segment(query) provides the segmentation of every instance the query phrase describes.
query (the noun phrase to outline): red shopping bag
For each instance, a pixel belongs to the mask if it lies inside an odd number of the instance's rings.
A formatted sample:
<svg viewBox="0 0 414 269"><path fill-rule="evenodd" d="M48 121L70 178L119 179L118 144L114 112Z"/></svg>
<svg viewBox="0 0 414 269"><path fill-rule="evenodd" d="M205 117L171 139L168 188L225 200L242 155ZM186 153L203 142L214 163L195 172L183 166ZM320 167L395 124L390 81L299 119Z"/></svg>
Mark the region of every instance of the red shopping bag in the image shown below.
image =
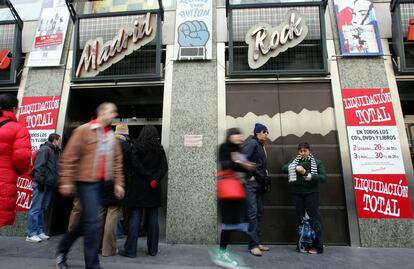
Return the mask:
<svg viewBox="0 0 414 269"><path fill-rule="evenodd" d="M222 170L217 173L218 180L217 181L217 195L218 199L223 200L236 200L245 199L246 195L244 187L240 180L238 175L231 170Z"/></svg>

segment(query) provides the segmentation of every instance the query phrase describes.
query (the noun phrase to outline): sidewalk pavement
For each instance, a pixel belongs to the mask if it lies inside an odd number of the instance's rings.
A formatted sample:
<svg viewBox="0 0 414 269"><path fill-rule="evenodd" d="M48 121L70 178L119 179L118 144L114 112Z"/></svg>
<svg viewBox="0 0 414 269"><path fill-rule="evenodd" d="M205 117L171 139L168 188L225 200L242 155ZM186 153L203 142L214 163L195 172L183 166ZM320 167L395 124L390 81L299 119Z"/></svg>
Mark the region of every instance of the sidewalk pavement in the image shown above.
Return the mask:
<svg viewBox="0 0 414 269"><path fill-rule="evenodd" d="M264 252L262 257L255 257L248 253L246 245L230 245L229 249L243 258L245 263L251 268L277 268L286 269L290 268L311 269L323 268L328 269L344 268L351 269L357 268L364 269L368 268L383 269L393 268L400 269L414 269L414 249L394 248L359 248L343 246L326 246L324 254L316 255L297 253L293 245L272 245L269 252ZM140 237L137 258L128 258L120 256L104 257L100 256L101 266L105 269L131 269L156 269L165 268L178 269L201 268L208 269L217 267L211 261L208 254L208 249L213 246L202 245L160 244L158 256L153 257L146 254L146 239ZM25 242L25 237L0 237L0 269L55 269L55 250L61 235L40 243ZM84 268L83 257L82 238L75 243L68 257L69 269L79 269ZM124 239L120 239L117 243L119 248L123 247Z"/></svg>

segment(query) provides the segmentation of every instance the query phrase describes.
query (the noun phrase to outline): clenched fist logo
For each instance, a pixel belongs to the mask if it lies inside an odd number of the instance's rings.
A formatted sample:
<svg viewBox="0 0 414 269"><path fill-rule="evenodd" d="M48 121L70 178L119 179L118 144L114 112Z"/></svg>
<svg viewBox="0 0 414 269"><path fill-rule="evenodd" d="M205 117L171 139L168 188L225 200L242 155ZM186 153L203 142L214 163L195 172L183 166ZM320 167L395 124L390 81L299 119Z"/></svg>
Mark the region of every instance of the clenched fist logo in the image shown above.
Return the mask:
<svg viewBox="0 0 414 269"><path fill-rule="evenodd" d="M193 20L195 21L186 21L180 24L178 28L178 42L181 47L205 46L210 36L207 26L204 21L199 21Z"/></svg>

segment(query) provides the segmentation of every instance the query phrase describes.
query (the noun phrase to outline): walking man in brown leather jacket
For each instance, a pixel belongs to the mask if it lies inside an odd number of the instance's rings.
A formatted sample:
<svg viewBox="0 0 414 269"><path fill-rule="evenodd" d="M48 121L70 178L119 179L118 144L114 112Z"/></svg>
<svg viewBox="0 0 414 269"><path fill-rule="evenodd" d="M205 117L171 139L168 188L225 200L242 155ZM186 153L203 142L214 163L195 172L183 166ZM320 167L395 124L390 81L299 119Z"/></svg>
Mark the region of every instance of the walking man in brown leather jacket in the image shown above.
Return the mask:
<svg viewBox="0 0 414 269"><path fill-rule="evenodd" d="M61 269L67 269L66 257L72 245L80 236L84 235L84 245L85 269L101 269L98 256L99 246L99 230L101 222L99 216L104 185L106 181L114 181L114 195L120 199L124 196L124 181L122 169L122 154L120 145L116 139L110 125L113 119L118 116L116 104L110 103L104 103L97 107L97 118L76 128L68 142L60 160L60 175L59 190L63 196L67 196L74 195L76 191L82 205L82 210L80 220L73 230L69 231L62 239L59 244L57 249L56 268Z"/></svg>

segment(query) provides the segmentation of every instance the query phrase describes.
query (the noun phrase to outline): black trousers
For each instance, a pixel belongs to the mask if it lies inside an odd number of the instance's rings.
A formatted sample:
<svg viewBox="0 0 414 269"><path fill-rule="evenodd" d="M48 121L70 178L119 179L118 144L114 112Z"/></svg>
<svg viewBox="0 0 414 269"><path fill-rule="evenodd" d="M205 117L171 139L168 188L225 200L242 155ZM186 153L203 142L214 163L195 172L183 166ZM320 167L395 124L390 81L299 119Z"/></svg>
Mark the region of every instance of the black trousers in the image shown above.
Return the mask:
<svg viewBox="0 0 414 269"><path fill-rule="evenodd" d="M315 240L314 244L315 248L317 248L319 252L323 252L323 240L321 220L320 216L319 207L319 192L314 192L310 193L293 193L293 202L296 208L296 215L297 225L300 225L305 215L305 210L309 217L311 225L315 232Z"/></svg>

